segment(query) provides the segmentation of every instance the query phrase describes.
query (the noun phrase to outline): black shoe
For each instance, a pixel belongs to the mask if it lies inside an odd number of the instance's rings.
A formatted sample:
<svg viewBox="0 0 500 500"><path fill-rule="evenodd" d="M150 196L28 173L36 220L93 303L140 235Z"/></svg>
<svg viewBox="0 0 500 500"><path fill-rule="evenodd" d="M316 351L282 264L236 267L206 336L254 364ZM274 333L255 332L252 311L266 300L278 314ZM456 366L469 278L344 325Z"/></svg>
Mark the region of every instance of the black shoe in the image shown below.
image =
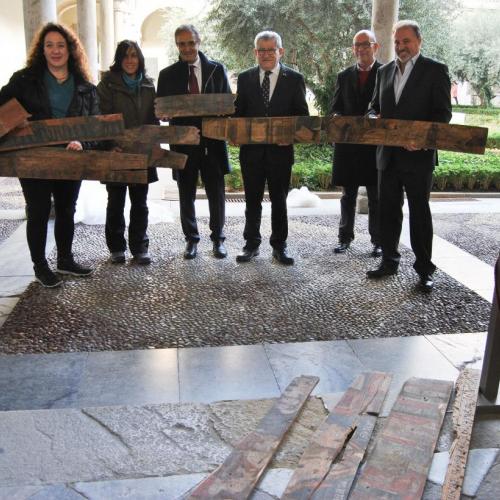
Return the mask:
<svg viewBox="0 0 500 500"><path fill-rule="evenodd" d="M226 249L223 241L215 241L213 244L213 253L216 258L221 259L227 257L227 251Z"/></svg>
<svg viewBox="0 0 500 500"><path fill-rule="evenodd" d="M381 257L382 255L382 247L379 245L373 245L373 248L371 254L372 257Z"/></svg>
<svg viewBox="0 0 500 500"><path fill-rule="evenodd" d="M151 264L151 258L148 252L143 252L145 253L139 253L134 255L133 258L133 262L139 265L147 265Z"/></svg>
<svg viewBox="0 0 500 500"><path fill-rule="evenodd" d="M367 271L367 277L371 279L378 279L386 276L395 275L397 274L397 268L395 268L389 267L383 264L376 268L377 269Z"/></svg>
<svg viewBox="0 0 500 500"><path fill-rule="evenodd" d="M259 250L258 248L254 249L249 249L243 248L243 249L242 253L237 255L236 260L239 263L249 262L252 258L258 255L259 255Z"/></svg>
<svg viewBox="0 0 500 500"><path fill-rule="evenodd" d="M334 248L334 253L338 253L337 254L346 252L350 245L350 243L348 242L340 242L337 247Z"/></svg>
<svg viewBox="0 0 500 500"><path fill-rule="evenodd" d="M284 265L290 266L294 264L294 259L288 255L286 249L274 249L273 252L273 257L280 263Z"/></svg>
<svg viewBox="0 0 500 500"><path fill-rule="evenodd" d="M424 274L420 275L420 279L419 286L422 291L426 293L430 293L433 290L434 284L433 280L431 275L427 275Z"/></svg>
<svg viewBox="0 0 500 500"><path fill-rule="evenodd" d="M184 259L190 260L195 258L197 254L197 242L193 241L188 241L183 255Z"/></svg>
<svg viewBox="0 0 500 500"><path fill-rule="evenodd" d="M121 251L117 251L119 252L111 252L110 260L112 264L121 264L125 263L125 252Z"/></svg>
<svg viewBox="0 0 500 500"><path fill-rule="evenodd" d="M43 286L47 288L53 288L57 287L61 285L63 281L46 265L44 266L34 266L35 276L36 280Z"/></svg>
<svg viewBox="0 0 500 500"><path fill-rule="evenodd" d="M90 275L93 271L93 269L84 267L79 264L75 262L73 258L57 262L57 272L61 274L73 275L74 276L85 277Z"/></svg>

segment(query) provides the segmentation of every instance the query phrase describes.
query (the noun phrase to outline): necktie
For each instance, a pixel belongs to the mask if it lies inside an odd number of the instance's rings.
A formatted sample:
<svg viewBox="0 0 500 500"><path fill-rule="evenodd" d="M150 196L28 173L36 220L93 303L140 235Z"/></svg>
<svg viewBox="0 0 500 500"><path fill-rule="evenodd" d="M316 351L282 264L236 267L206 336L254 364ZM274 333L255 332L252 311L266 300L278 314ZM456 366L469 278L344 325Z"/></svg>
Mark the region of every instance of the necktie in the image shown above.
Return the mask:
<svg viewBox="0 0 500 500"><path fill-rule="evenodd" d="M269 76L271 73L271 71L265 71L265 74L262 83L261 89L265 107L269 107L270 95L270 80Z"/></svg>
<svg viewBox="0 0 500 500"><path fill-rule="evenodd" d="M190 64L189 69L190 73L189 74L189 80L188 84L189 88L189 93L192 94L200 94L199 90L198 81L196 77L195 70L195 66Z"/></svg>

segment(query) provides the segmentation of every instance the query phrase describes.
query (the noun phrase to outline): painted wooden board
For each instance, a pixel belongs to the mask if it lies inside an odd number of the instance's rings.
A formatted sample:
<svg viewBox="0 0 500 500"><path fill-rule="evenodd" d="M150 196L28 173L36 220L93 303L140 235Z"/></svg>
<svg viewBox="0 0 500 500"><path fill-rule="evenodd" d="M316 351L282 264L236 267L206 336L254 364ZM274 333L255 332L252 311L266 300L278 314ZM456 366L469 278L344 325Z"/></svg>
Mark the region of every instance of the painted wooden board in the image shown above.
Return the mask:
<svg viewBox="0 0 500 500"><path fill-rule="evenodd" d="M200 141L200 135L197 127L187 126L170 126L148 125L143 125L141 127L126 129L121 137L114 142L125 151L126 148L129 153L136 147L136 152L144 153L149 151L152 145L159 144L194 145L198 145Z"/></svg>
<svg viewBox="0 0 500 500"><path fill-rule="evenodd" d="M224 463L194 489L187 498L193 499L245 499L249 497L259 478L272 458L282 440L311 392L320 379L310 376L302 376L294 379L260 422L256 430L251 432L237 444Z"/></svg>
<svg viewBox="0 0 500 500"><path fill-rule="evenodd" d="M2 137L15 128L24 124L31 115L26 111L16 99L12 99L0 106L0 137Z"/></svg>
<svg viewBox="0 0 500 500"><path fill-rule="evenodd" d="M146 156L140 155L100 151L71 151L60 148L33 148L33 149L0 154L0 176L45 179L89 180L99 180L112 182L147 183L147 164L148 160Z"/></svg>
<svg viewBox="0 0 500 500"><path fill-rule="evenodd" d="M289 116L285 117L210 118L203 118L202 135L209 138L227 140L234 145L249 144L279 144L283 145L297 143L320 143L322 117L314 116Z"/></svg>
<svg viewBox="0 0 500 500"><path fill-rule="evenodd" d="M310 498L318 487L322 489L322 498L338 498L332 494L333 490L332 485L322 488L322 481L329 473L332 463L342 450L346 442L357 428L363 415L370 413L376 415L380 412L391 381L391 375L384 373L373 372L360 374L346 391L338 403L315 433L303 454L291 478L283 495L282 500ZM357 465L353 472L351 482L357 469Z"/></svg>
<svg viewBox="0 0 500 500"><path fill-rule="evenodd" d="M204 116L217 116L232 115L235 111L234 105L235 95L227 93L219 94L205 94L187 94L159 97L155 98L155 114L158 119L163 119L179 117Z"/></svg>
<svg viewBox="0 0 500 500"><path fill-rule="evenodd" d="M0 139L0 151L10 151L20 149L69 143L73 140L84 141L91 141L117 138L124 132L124 125L121 113L109 115L74 117L57 119L30 121L27 126L12 131Z"/></svg>
<svg viewBox="0 0 500 500"><path fill-rule="evenodd" d="M453 423L453 434L455 437L450 449L450 458L441 496L442 500L459 500L461 495L471 436L476 409L479 387L480 371L475 369L465 368L460 374L456 383L456 395L454 403L452 419Z"/></svg>
<svg viewBox="0 0 500 500"><path fill-rule="evenodd" d="M327 141L335 143L346 143L397 146L403 147L411 142L416 147L426 149L436 149L479 154L484 154L488 132L487 128L422 121L417 121L360 117L352 116L325 117L325 127L327 131Z"/></svg>
<svg viewBox="0 0 500 500"><path fill-rule="evenodd" d="M156 145L151 152L151 154L149 157L149 165L153 167L160 168L169 168L177 170L181 170L185 168L188 156L184 154L168 150L165 150Z"/></svg>
<svg viewBox="0 0 500 500"><path fill-rule="evenodd" d="M392 409L383 429L377 437L374 448L370 453L349 497L350 500L382 499L401 500L414 500L421 498L437 441L453 385L450 381L415 378L411 378L404 385Z"/></svg>

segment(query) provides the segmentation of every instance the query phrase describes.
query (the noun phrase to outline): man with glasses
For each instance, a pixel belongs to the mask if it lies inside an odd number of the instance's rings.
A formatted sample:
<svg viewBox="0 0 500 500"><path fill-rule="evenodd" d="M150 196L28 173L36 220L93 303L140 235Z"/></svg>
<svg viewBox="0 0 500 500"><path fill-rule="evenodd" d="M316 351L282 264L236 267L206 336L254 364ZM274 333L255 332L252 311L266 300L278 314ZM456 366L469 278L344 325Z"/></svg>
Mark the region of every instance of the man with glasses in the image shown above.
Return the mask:
<svg viewBox="0 0 500 500"><path fill-rule="evenodd" d="M350 144L335 144L333 160L333 185L342 186L343 193L340 201L341 209L341 214L338 237L340 242L334 250L335 253L345 253L354 237L354 227L356 202L359 186L366 186L369 210L368 219L368 227L373 247L371 255L375 257L380 257L381 253L378 217L378 196L375 146ZM368 30L361 30L354 36L352 49L357 63L338 74L331 110L332 115L362 116L366 114L374 89L377 69L382 65L374 59L379 46L376 41L374 33Z"/></svg>
<svg viewBox="0 0 500 500"><path fill-rule="evenodd" d="M367 272L368 278L376 279L397 273L400 257L398 247L403 218L402 210L405 190L408 203L411 246L416 258L413 266L420 278L419 287L425 292L431 292L434 286L432 275L436 267L432 262L432 250L433 228L429 201L433 171L437 161L437 150L418 149L413 142L403 147L378 146L377 151L377 167L379 171L380 190L379 196L382 251L382 262L378 268ZM451 86L447 66L420 54L422 39L419 25L413 21L400 21L392 28L396 59L378 70L375 90L368 114L375 117L448 123L452 116L450 90Z"/></svg>
<svg viewBox="0 0 500 500"><path fill-rule="evenodd" d="M186 242L184 259L194 259L197 254L197 246L200 239L195 214L195 204L198 175L201 174L208 200L210 215L209 225L211 232L210 237L213 243L213 253L216 258L223 258L228 255L224 244L225 236L223 231L225 220L225 194L224 177L230 170L226 143L224 141L202 138L198 146L171 146L172 150L189 155L185 168L179 171L174 170L173 175L177 182L179 191L180 213L181 223ZM206 93L231 93L226 72L222 64L208 59L199 49L201 37L193 25L180 25L175 32L175 41L179 51L179 61L162 70L159 75L157 93L158 97L174 95ZM195 117L173 118L170 123L174 125L197 126L201 131L201 118Z"/></svg>
<svg viewBox="0 0 500 500"><path fill-rule="evenodd" d="M264 145L243 145L240 149L240 160L244 185L246 203L244 237L246 242L242 253L237 256L237 262L247 262L259 254L259 247L262 239L260 231L263 196L266 180L271 202L271 231L270 242L275 260L284 265L294 265L294 259L287 254L286 243L288 232L287 209L286 204L294 155L293 144L268 144ZM256 35L254 42L254 52L258 65L240 74L238 78L236 106L236 115L241 117L304 116L309 114L305 96L305 85L303 75L280 63L284 51L280 35L272 31L264 31Z"/></svg>

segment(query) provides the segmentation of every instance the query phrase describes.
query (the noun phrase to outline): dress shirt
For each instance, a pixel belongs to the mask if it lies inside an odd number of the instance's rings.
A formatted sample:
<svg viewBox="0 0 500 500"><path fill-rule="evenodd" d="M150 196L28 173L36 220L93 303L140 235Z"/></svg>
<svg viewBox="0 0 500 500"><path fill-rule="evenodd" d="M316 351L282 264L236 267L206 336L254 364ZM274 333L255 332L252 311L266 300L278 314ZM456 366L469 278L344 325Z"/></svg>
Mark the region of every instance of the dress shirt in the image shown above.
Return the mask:
<svg viewBox="0 0 500 500"><path fill-rule="evenodd" d="M280 67L279 62L271 71L269 75L270 84L269 99L271 101L272 97L277 81L279 75ZM260 84L262 87L262 83L265 75L266 70L259 68L259 72Z"/></svg>
<svg viewBox="0 0 500 500"><path fill-rule="evenodd" d="M196 61L192 63L189 63L188 66L194 66L194 71L198 84L198 86L200 93L203 93L202 84L202 78L201 61L199 57L197 57ZM189 87L188 90L189 92Z"/></svg>
<svg viewBox="0 0 500 500"><path fill-rule="evenodd" d="M410 75L414 67L415 63L417 59L420 55L418 52L416 55L406 62L403 74L399 66L397 58L396 61L396 72L394 80L394 86L395 100L396 104L398 104L400 97Z"/></svg>

